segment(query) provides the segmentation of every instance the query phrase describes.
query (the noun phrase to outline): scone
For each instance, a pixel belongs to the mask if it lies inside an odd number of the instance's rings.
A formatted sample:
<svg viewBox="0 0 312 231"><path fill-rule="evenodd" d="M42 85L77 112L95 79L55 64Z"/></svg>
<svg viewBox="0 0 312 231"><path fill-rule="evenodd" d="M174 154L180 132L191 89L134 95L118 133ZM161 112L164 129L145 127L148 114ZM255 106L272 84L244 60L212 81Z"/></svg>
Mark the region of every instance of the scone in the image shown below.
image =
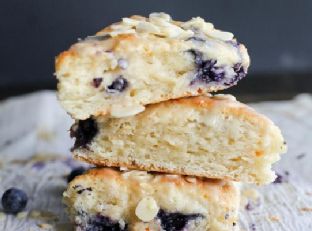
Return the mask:
<svg viewBox="0 0 312 231"><path fill-rule="evenodd" d="M223 231L236 230L240 195L239 184L229 181L206 179L173 175L169 175L153 173L149 173L142 171L126 171L124 172L107 168L101 169L93 169L83 175L76 177L69 185L67 189L64 193L64 201L67 206L70 217L75 224L77 230L86 231L96 230L133 231L209 231Z"/></svg>
<svg viewBox="0 0 312 231"><path fill-rule="evenodd" d="M286 148L281 132L269 119L243 104L236 101L233 96L225 95L218 96L203 96L191 97L167 101L147 106L146 110L138 115L122 118L114 118L100 117L77 121L71 128L71 136L76 138L73 153L76 158L100 166L121 166L133 169L152 171L168 172L176 174L202 176L210 178L227 179L250 183L263 184L273 182L275 175L270 166L279 159L279 154L285 152Z"/></svg>
<svg viewBox="0 0 312 231"><path fill-rule="evenodd" d="M137 16L132 16L101 30L94 36L90 36L73 45L70 49L60 54L56 60L56 76L58 80L58 97L65 110L76 119L86 119L92 116L106 115L112 117L122 117L136 114L144 110L145 105L187 96L201 95L207 92L212 92L230 87L235 84L246 75L249 64L249 58L246 48L233 38L233 34L215 29L213 25L198 17L186 22L173 21L168 14L160 13L151 13L148 18Z"/></svg>

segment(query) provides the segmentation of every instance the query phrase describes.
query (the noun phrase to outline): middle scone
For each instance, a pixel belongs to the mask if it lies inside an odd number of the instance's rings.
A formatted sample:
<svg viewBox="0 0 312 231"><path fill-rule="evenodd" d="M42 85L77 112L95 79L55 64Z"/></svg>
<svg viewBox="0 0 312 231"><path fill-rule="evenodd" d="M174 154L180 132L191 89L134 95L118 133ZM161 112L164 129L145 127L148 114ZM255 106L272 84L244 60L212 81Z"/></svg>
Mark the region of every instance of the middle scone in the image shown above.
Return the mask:
<svg viewBox="0 0 312 231"><path fill-rule="evenodd" d="M286 152L286 145L278 127L271 121L251 108L239 102L232 96L219 95L217 96L205 96L191 97L168 101L148 106L145 111L132 117L118 118L97 117L78 121L71 127L71 136L76 138L73 153L75 158L100 166L115 166L133 169L164 172L185 175L202 176L210 178L228 179L250 183L263 184L273 182L275 175L270 166L280 158L279 154Z"/></svg>

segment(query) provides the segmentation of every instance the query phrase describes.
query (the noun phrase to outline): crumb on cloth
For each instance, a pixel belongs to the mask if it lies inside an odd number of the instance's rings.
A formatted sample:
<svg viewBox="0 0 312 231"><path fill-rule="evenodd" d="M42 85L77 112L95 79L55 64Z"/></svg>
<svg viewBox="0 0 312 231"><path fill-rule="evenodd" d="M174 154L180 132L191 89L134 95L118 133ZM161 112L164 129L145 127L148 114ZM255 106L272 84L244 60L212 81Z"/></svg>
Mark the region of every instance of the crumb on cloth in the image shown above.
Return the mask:
<svg viewBox="0 0 312 231"><path fill-rule="evenodd" d="M270 215L266 218L270 221L273 222L280 222L280 218L278 216L274 215Z"/></svg>
<svg viewBox="0 0 312 231"><path fill-rule="evenodd" d="M301 212L312 212L312 207L303 207L299 209Z"/></svg>

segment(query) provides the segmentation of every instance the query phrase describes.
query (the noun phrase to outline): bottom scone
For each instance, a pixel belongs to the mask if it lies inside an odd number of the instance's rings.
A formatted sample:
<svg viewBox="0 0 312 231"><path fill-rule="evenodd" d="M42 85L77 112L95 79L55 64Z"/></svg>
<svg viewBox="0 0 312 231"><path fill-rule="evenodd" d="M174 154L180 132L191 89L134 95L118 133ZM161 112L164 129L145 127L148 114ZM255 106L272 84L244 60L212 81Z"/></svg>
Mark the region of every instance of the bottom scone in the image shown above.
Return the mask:
<svg viewBox="0 0 312 231"><path fill-rule="evenodd" d="M70 217L76 226L76 230L85 231L103 231L105 230L122 231L220 231L237 230L237 222L240 194L239 183L228 181L216 180L183 176L153 173L149 173L142 171L121 171L110 168L90 169L86 174L76 177L69 185L67 189L64 193L64 201L67 206Z"/></svg>

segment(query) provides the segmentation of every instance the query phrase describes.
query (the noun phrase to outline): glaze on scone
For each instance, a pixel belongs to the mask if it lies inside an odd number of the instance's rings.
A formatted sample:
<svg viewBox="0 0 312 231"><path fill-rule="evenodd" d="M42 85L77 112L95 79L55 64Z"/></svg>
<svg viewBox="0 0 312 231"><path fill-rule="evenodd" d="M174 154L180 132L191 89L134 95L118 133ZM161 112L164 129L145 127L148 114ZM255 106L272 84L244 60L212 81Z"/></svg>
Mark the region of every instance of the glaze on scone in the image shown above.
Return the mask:
<svg viewBox="0 0 312 231"><path fill-rule="evenodd" d="M65 110L76 119L86 119L91 116L106 115L112 117L122 117L136 114L144 110L145 105L187 96L201 95L208 92L212 92L227 88L235 84L246 75L249 64L249 58L246 48L233 38L233 34L215 29L213 25L198 17L186 22L173 21L168 14L160 13L151 13L149 17L133 16L129 18L123 18L121 22L112 25L100 31L94 36L90 36L73 45L69 50L62 53L56 58L56 76L58 80L58 97Z"/></svg>
<svg viewBox="0 0 312 231"><path fill-rule="evenodd" d="M190 177L152 173L148 173L143 171L120 171L108 168L101 169L93 169L83 175L76 177L69 185L67 189L64 193L64 201L67 206L70 217L75 224L77 230L83 231L100 230L131 231L209 231L224 231L237 230L237 221L240 195L239 184L228 181L205 179Z"/></svg>
<svg viewBox="0 0 312 231"><path fill-rule="evenodd" d="M122 166L134 169L167 172L178 174L201 176L212 178L237 180L249 183L263 184L273 182L275 175L270 166L280 158L279 154L287 151L280 131L269 119L243 104L236 101L233 96L218 95L213 97L205 96L191 97L173 100L147 106L145 111L132 117L116 118L98 117L76 122L71 129L71 134L76 140L73 152L75 158L92 163L99 166ZM94 134L91 138L89 133Z"/></svg>

